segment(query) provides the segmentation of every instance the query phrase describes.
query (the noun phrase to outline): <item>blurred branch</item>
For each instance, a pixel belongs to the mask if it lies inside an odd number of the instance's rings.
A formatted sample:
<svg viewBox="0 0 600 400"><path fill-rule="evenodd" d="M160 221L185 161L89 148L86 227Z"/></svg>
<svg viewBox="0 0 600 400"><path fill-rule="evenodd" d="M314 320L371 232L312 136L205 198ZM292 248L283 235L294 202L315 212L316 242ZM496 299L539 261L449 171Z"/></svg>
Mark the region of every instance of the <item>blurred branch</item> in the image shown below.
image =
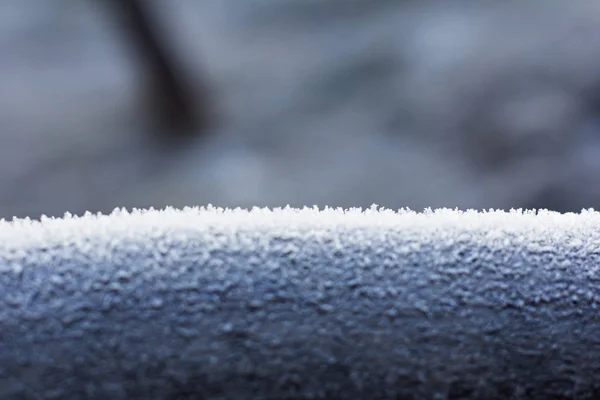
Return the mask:
<svg viewBox="0 0 600 400"><path fill-rule="evenodd" d="M171 55L158 26L152 17L149 2L142 0L111 0L117 12L121 14L128 39L149 72L152 97L152 103L157 106L157 115L166 126L169 136L180 135L198 134L206 130L210 123L209 112L210 104L204 93L199 93L200 96L194 96L190 83L176 68L176 62Z"/></svg>

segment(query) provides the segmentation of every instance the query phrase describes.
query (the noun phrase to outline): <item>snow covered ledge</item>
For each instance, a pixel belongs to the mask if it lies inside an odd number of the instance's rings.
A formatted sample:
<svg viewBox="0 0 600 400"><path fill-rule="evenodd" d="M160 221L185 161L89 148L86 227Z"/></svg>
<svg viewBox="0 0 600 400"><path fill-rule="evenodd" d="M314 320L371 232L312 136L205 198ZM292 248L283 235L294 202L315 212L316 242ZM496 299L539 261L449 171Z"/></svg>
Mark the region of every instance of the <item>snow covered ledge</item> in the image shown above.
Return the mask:
<svg viewBox="0 0 600 400"><path fill-rule="evenodd" d="M0 399L562 399L593 399L600 395L600 213L560 214L549 212L428 210L424 212L380 210L292 209L224 210L211 207L124 212L38 221L18 220L0 223Z"/></svg>

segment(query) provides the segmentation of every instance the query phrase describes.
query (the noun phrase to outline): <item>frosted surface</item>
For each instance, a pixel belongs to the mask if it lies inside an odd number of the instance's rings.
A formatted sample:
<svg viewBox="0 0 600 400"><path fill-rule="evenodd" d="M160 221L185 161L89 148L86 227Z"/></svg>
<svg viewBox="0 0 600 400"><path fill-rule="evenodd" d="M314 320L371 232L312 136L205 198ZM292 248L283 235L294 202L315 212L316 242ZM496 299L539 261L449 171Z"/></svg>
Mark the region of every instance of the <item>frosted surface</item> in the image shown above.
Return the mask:
<svg viewBox="0 0 600 400"><path fill-rule="evenodd" d="M212 207L125 212L56 219L2 221L0 232L0 399L103 398L335 399L358 398L387 399L508 399L595 398L600 392L600 317L600 214L590 209L572 215L541 211L484 212L447 210L397 211L378 209L279 209L227 210Z"/></svg>

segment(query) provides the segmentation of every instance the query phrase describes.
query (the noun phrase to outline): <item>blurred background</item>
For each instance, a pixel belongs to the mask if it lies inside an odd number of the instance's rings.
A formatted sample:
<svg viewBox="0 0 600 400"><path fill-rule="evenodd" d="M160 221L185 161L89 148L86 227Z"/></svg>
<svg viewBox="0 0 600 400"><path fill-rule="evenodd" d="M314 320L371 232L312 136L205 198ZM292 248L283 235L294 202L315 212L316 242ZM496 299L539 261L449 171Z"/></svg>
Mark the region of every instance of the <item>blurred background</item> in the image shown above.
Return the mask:
<svg viewBox="0 0 600 400"><path fill-rule="evenodd" d="M391 208L546 208L562 212L600 206L600 3L596 0L461 1L359 0L2 0L0 19L0 218L54 216L111 210L115 208L214 205L226 207L277 206L369 206L374 203Z"/></svg>

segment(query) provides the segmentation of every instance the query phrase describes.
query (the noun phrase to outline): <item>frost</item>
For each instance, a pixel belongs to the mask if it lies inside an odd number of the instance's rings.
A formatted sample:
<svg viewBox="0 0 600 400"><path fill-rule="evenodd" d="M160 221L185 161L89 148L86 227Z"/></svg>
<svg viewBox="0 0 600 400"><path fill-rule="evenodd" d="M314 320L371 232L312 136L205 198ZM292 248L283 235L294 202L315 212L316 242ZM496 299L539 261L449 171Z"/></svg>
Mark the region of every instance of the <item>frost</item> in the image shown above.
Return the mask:
<svg viewBox="0 0 600 400"><path fill-rule="evenodd" d="M265 351L289 350L310 331L310 337L351 339L343 331L355 332L362 347L378 343L360 336L363 332L374 332L422 350L425 342L412 339L417 331L428 334L427 344L447 343L436 335L455 325L464 330L465 338L486 335L491 341L510 336L516 321L532 317L545 326L564 319L565 325L580 330L593 320L583 318L600 305L597 258L600 251L600 214L590 209L568 215L544 211L463 211L447 209L391 210L375 206L365 210L332 208L226 209L210 206L181 209L115 211L109 215L91 214L61 218L24 219L0 222L0 291L8 304L4 311L15 325L29 323L66 341L71 337L94 337L94 329L141 344L146 333L178 336L169 346L185 342L203 345L222 361L221 344L236 339ZM467 342L476 358L485 353L480 346L484 341ZM219 340L213 341L207 332L216 331ZM28 342L42 338L35 335ZM590 335L598 329L592 325Z"/></svg>

